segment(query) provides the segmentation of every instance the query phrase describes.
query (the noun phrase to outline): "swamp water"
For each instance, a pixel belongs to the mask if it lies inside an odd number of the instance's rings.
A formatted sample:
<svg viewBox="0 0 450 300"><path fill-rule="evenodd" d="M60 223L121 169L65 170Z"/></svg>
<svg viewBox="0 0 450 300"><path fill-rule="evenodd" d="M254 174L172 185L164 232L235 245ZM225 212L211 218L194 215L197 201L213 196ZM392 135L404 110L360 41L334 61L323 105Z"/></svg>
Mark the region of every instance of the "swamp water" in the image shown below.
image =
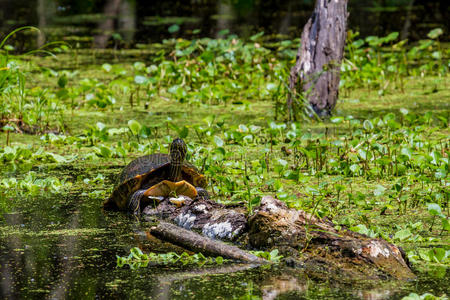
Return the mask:
<svg viewBox="0 0 450 300"><path fill-rule="evenodd" d="M47 298L54 299L118 299L276 299L398 299L412 292L422 294L429 291L438 296L448 291L448 283L444 277L438 280L433 280L433 274L420 274L417 280L410 282L387 282L335 283L323 278L308 278L302 271L279 266L258 266L230 263L206 266L154 265L133 270L126 266L119 268L116 263L116 255L127 256L131 248L140 247L145 253L152 252L163 253L171 251L182 253L180 249L147 236L145 229L152 225L138 220L134 217L120 212L105 212L100 208L104 197L92 196L97 188L91 184L52 198L41 197L19 201L21 204L2 213L0 220L0 296L5 299ZM92 176L88 171L64 166L49 172L74 180ZM116 167L97 168L94 172L110 173L110 180L105 180L105 188L112 184L112 178L120 169Z"/></svg>

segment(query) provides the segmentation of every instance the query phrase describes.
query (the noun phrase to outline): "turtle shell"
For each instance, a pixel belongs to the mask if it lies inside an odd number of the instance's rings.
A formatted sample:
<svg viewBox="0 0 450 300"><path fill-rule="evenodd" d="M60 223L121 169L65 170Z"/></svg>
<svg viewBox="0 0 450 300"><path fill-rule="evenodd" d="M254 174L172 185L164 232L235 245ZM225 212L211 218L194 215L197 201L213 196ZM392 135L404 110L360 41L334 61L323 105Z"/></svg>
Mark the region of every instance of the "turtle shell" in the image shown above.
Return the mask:
<svg viewBox="0 0 450 300"><path fill-rule="evenodd" d="M168 178L170 163L170 158L168 154L157 153L140 157L129 163L123 170L119 177L118 183L109 198L104 203L104 208L109 209L114 209L127 210L129 198L132 194L139 189L147 189L160 182ZM184 180L196 187L206 187L207 183L204 175L200 174L197 168L186 161L184 161L182 166L181 177L179 180Z"/></svg>

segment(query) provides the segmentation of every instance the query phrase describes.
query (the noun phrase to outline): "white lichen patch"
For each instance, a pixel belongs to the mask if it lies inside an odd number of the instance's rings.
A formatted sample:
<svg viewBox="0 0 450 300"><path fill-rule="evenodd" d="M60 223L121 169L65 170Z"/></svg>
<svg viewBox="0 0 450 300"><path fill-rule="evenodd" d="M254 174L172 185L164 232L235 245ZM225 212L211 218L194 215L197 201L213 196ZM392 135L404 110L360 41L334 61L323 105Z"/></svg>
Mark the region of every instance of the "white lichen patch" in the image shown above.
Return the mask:
<svg viewBox="0 0 450 300"><path fill-rule="evenodd" d="M271 211L276 212L278 209L279 208L275 205L273 204L275 203L270 203L265 207L267 207L269 211Z"/></svg>
<svg viewBox="0 0 450 300"><path fill-rule="evenodd" d="M203 227L202 233L206 236L212 238L217 238L221 239L226 238L230 239L234 236L235 232L233 232L232 226L230 222L226 221L227 222L216 223L212 224L208 223Z"/></svg>
<svg viewBox="0 0 450 300"><path fill-rule="evenodd" d="M385 257L389 257L391 254L390 250L383 245L378 241L373 241L369 242L371 243L366 247L362 247L364 248L354 250L355 253L360 254L363 252L367 253L372 257L379 257L377 256L382 255Z"/></svg>
<svg viewBox="0 0 450 300"><path fill-rule="evenodd" d="M179 214L174 220L178 225L186 229L190 229L193 226L197 216L189 213L185 213L187 214Z"/></svg>
<svg viewBox="0 0 450 300"><path fill-rule="evenodd" d="M231 237L234 237L241 233L241 231L242 231L244 227L242 226L243 227L239 227L234 230L231 235Z"/></svg>
<svg viewBox="0 0 450 300"><path fill-rule="evenodd" d="M206 214L208 212L206 208L206 205L202 204L198 204L200 205L197 205L193 208L194 212L199 213Z"/></svg>
<svg viewBox="0 0 450 300"><path fill-rule="evenodd" d="M277 204L275 199L273 197L269 196L264 196L261 200L261 206L266 208L268 211L276 213L280 208Z"/></svg>

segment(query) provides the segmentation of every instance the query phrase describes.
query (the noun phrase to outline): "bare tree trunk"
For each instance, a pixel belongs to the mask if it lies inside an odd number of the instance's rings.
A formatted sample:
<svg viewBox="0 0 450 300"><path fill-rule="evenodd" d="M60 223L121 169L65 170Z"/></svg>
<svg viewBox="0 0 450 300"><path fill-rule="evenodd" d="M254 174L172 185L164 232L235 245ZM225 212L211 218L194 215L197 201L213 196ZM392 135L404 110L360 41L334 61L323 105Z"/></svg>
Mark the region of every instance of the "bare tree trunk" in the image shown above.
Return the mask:
<svg viewBox="0 0 450 300"><path fill-rule="evenodd" d="M44 45L46 41L46 38L44 33L49 22L54 14L56 10L55 1L51 0L38 0L37 2L36 11L38 18L38 27L41 31L38 33L37 40L37 46L40 47Z"/></svg>
<svg viewBox="0 0 450 300"><path fill-rule="evenodd" d="M411 26L412 10L414 4L414 0L410 0L409 4L408 4L405 22L400 35L400 39L402 40L407 39L409 35L409 31Z"/></svg>
<svg viewBox="0 0 450 300"><path fill-rule="evenodd" d="M217 16L218 14L217 23L216 38L222 37L218 35L219 32L225 29L229 29L231 26L231 19L232 21L234 15L233 8L230 2L226 1L218 1L217 4Z"/></svg>
<svg viewBox="0 0 450 300"><path fill-rule="evenodd" d="M120 12L118 15L118 20L119 22L118 27L121 34L125 43L129 45L133 42L134 35L136 30L136 4L134 0L127 0L122 2L120 8Z"/></svg>
<svg viewBox="0 0 450 300"><path fill-rule="evenodd" d="M114 21L118 14L120 5L122 0L108 0L105 6L104 10L105 20L99 24L98 31L100 32L94 38L94 48L105 48L110 37L114 29Z"/></svg>
<svg viewBox="0 0 450 300"><path fill-rule="evenodd" d="M38 0L37 4L38 24L38 28L42 29L41 30L38 34L37 39L37 46L40 47L44 45L45 41L45 36L43 32L42 31L46 25L45 6L45 0Z"/></svg>
<svg viewBox="0 0 450 300"><path fill-rule="evenodd" d="M314 111L320 116L329 116L337 101L340 77L340 65L343 57L346 34L347 19L348 15L347 10L347 0L317 0L313 14L305 26L301 38L301 45L298 51L296 64L291 70L289 81L289 85L291 92L288 97L287 103L290 120L295 119L295 114L293 110L293 106L296 92L297 79L299 75L300 89L305 95Z"/></svg>

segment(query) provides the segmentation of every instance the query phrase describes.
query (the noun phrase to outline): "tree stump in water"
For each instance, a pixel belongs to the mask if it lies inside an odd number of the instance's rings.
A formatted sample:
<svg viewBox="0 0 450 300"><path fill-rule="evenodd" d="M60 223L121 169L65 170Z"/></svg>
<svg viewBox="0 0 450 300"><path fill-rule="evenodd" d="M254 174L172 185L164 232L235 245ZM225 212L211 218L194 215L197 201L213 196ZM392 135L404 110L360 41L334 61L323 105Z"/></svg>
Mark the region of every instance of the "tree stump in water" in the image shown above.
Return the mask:
<svg viewBox="0 0 450 300"><path fill-rule="evenodd" d="M299 75L300 88L305 95L314 111L320 116L329 116L337 101L338 95L340 76L340 67L343 56L346 36L347 16L347 0L317 0L313 14L304 27L301 38L301 44L296 57L296 64L291 70L289 80L289 85L291 92L288 96L287 103L290 119L295 118L293 98L296 94L296 87Z"/></svg>
<svg viewBox="0 0 450 300"><path fill-rule="evenodd" d="M381 239L374 239L345 229L337 230L332 222L315 217L301 210L290 209L282 202L269 196L265 196L253 215L247 216L243 207L229 207L210 201L187 201L183 207L178 208L165 199L156 208L148 207L144 209L143 214L152 218L156 217L168 219L181 227L200 232L207 238L226 240L235 242L246 248L269 251L277 248L285 257L285 263L295 267L300 267L311 276L324 277L331 277L336 280L351 279L384 279L388 278L403 279L413 278L414 275L406 263L404 254L398 247ZM198 248L198 239L193 235L192 239L182 234L177 237L175 228L170 227L166 236L165 226L159 226L158 236L163 237L170 235L170 241L176 244L189 247L189 243Z"/></svg>

